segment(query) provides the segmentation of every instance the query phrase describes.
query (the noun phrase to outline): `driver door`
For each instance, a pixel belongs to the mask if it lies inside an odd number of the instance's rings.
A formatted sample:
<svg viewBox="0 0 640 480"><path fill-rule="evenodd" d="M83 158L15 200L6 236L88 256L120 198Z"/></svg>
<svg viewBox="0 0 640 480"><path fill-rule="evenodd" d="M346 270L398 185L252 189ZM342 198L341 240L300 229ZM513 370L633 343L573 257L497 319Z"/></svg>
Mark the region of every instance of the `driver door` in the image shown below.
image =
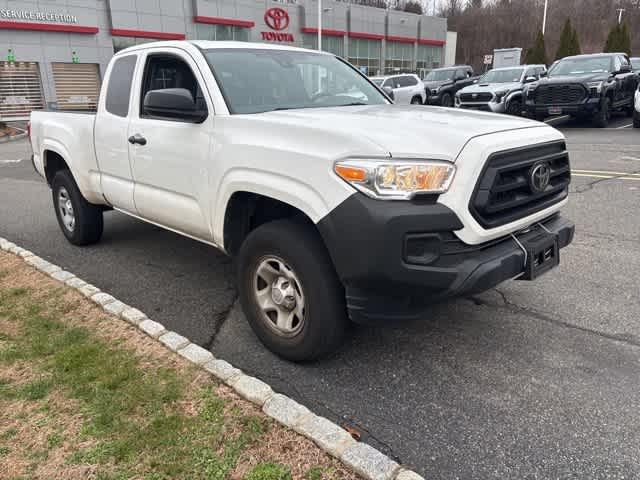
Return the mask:
<svg viewBox="0 0 640 480"><path fill-rule="evenodd" d="M134 199L138 214L144 219L207 241L212 241L208 201L211 197L210 183L211 169L215 167L215 159L210 147L213 129L213 106L206 90L202 88L204 81L193 59L183 50L163 48L162 50L150 49L143 54L138 90L128 132L131 166L135 182ZM146 112L143 105L147 91L168 88L183 88L189 90L196 102L209 113L203 123L196 123L182 118L158 118Z"/></svg>

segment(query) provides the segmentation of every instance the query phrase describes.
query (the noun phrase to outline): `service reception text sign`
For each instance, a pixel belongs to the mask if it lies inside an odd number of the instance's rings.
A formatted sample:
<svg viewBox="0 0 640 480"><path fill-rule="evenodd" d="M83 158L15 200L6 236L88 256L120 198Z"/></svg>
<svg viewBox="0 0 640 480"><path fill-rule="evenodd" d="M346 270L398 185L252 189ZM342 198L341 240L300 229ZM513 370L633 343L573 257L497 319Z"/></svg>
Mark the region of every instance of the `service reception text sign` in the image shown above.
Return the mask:
<svg viewBox="0 0 640 480"><path fill-rule="evenodd" d="M0 19L7 20L38 21L63 23L72 24L77 24L78 20L76 16L68 14L23 10L0 9Z"/></svg>

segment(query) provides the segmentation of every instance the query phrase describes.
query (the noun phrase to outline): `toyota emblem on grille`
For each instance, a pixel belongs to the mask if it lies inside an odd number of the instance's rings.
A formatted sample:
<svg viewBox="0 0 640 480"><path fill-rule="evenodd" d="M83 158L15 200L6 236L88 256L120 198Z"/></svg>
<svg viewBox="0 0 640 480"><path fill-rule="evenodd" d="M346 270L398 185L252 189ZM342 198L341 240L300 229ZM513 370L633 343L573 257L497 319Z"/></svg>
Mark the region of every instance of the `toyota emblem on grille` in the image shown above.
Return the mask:
<svg viewBox="0 0 640 480"><path fill-rule="evenodd" d="M287 28L289 24L290 20L289 15L287 11L283 9L278 7L268 9L265 13L264 18L265 23L273 30L283 30Z"/></svg>
<svg viewBox="0 0 640 480"><path fill-rule="evenodd" d="M530 188L533 193L538 193L542 192L546 189L549 184L551 176L551 169L549 163L545 162L541 162L536 164L531 168L529 176L529 184Z"/></svg>

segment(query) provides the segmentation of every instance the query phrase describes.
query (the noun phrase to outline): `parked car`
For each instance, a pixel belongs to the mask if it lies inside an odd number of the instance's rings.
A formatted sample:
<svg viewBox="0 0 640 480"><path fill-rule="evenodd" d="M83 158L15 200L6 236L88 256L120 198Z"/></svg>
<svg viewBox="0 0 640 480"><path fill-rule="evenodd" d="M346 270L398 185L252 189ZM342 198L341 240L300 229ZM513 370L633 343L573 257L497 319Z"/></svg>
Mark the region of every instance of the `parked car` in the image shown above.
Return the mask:
<svg viewBox="0 0 640 480"><path fill-rule="evenodd" d="M529 113L539 119L549 116L566 114L574 117L592 119L597 127L607 127L612 111L633 112L634 93L638 85L638 74L632 72L629 57L622 53L602 53L604 54L580 55L563 58L550 69L547 77L526 87L526 108Z"/></svg>
<svg viewBox="0 0 640 480"><path fill-rule="evenodd" d="M390 88L392 93L392 97L397 104L423 104L426 98L424 85L418 76L413 74L400 74L389 76L381 76L371 77L370 80L385 91Z"/></svg>
<svg viewBox="0 0 640 480"><path fill-rule="evenodd" d="M473 67L466 65L452 67L435 69L429 72L423 80L425 86L427 97L426 104L431 105L439 105L447 107L454 107L455 94L461 89L474 83L478 78L474 76Z"/></svg>
<svg viewBox="0 0 640 480"><path fill-rule="evenodd" d="M513 115L521 115L524 107L523 94L523 89L526 84L537 81L546 74L546 65L524 65L519 67L506 67L490 70L479 78L477 83L461 89L456 95L456 106L461 108L481 110L498 113L507 113Z"/></svg>
<svg viewBox="0 0 640 480"><path fill-rule="evenodd" d="M631 59L630 57L631 67L634 72L640 72L640 57L632 57Z"/></svg>
<svg viewBox="0 0 640 480"><path fill-rule="evenodd" d="M633 127L636 128L640 128L640 86L639 84L638 88L635 93L634 109L633 118Z"/></svg>
<svg viewBox="0 0 640 480"><path fill-rule="evenodd" d="M516 277L531 281L559 264L559 250L573 241L574 225L558 213L568 200L570 171L564 136L557 129L525 119L457 110L435 111L394 104L352 65L328 53L276 45L239 42L177 41L142 44L117 52L106 69L96 114L35 111L31 114L31 139L34 166L51 187L53 206L62 233L73 245L87 245L101 240L104 212L114 209L220 249L236 259L238 296L247 319L259 339L276 354L294 361L314 359L339 347L350 322L424 318L430 304L448 297L474 294ZM319 71L330 81L320 82Z"/></svg>

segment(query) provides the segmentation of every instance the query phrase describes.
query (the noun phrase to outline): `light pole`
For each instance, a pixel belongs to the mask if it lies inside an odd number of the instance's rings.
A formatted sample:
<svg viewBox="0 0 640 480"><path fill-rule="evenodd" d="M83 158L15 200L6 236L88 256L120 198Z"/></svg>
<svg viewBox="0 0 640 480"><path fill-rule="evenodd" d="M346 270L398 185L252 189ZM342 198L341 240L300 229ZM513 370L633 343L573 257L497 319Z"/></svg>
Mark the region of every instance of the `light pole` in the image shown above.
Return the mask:
<svg viewBox="0 0 640 480"><path fill-rule="evenodd" d="M318 47L318 51L322 51L322 0L317 0L318 2L318 26L317 33L318 37L317 39Z"/></svg>
<svg viewBox="0 0 640 480"><path fill-rule="evenodd" d="M548 8L548 0L545 0L544 7L543 21L542 28L542 32L543 36L544 36L546 28L547 10Z"/></svg>

